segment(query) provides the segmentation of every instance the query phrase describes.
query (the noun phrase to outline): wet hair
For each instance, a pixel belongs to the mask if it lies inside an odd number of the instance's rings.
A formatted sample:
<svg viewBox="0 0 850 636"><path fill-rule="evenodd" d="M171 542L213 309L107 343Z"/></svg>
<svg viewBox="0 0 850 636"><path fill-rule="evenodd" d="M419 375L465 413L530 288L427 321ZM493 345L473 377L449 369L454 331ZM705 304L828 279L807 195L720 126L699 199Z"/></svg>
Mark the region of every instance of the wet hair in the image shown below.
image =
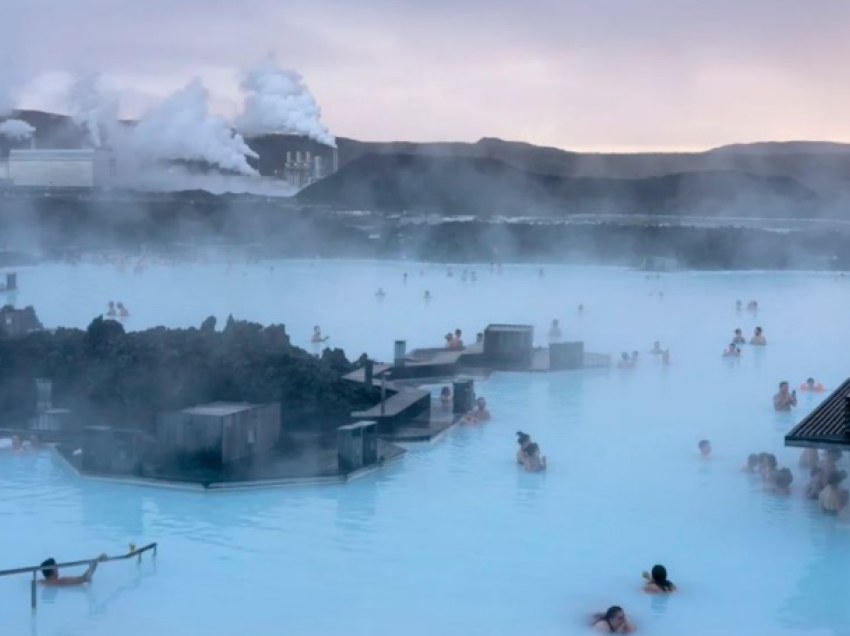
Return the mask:
<svg viewBox="0 0 850 636"><path fill-rule="evenodd" d="M758 462L761 463L766 463L768 454L763 452L758 454Z"/></svg>
<svg viewBox="0 0 850 636"><path fill-rule="evenodd" d="M660 565L654 565L651 571L651 577L652 581L661 591L668 592L672 591L674 585L667 579L667 571L665 567L659 564Z"/></svg>
<svg viewBox="0 0 850 636"><path fill-rule="evenodd" d="M808 378L807 377L806 383L809 384L814 384L815 381L814 378L810 378L812 377Z"/></svg>
<svg viewBox="0 0 850 636"><path fill-rule="evenodd" d="M516 434L518 439L517 440L518 444L522 445L525 443L530 441L531 439L530 435L527 434L519 430Z"/></svg>
<svg viewBox="0 0 850 636"><path fill-rule="evenodd" d="M524 451L525 455L531 457L535 455L539 452L539 444L532 442L526 447Z"/></svg>
<svg viewBox="0 0 850 636"><path fill-rule="evenodd" d="M710 446L710 441L705 439L699 441L698 446L699 449L702 450L705 448Z"/></svg>
<svg viewBox="0 0 850 636"><path fill-rule="evenodd" d="M603 619L610 624L612 619L618 614L626 615L622 607L615 605L609 607L601 617L600 620Z"/></svg>
<svg viewBox="0 0 850 636"><path fill-rule="evenodd" d="M756 326L755 331L757 334L761 334L763 330L762 329L761 327L757 327Z"/></svg>
<svg viewBox="0 0 850 636"><path fill-rule="evenodd" d="M793 475L790 470L786 468L782 468L774 473L773 478L773 482L775 486L782 488L787 488L792 484L793 480Z"/></svg>
<svg viewBox="0 0 850 636"><path fill-rule="evenodd" d="M442 395L450 395L451 393L451 389L447 386L443 386L440 393Z"/></svg>
<svg viewBox="0 0 850 636"><path fill-rule="evenodd" d="M54 558L49 558L42 562L41 566L41 570L43 575L45 579L50 579L56 576L57 572L57 568L55 567L57 564Z"/></svg>
<svg viewBox="0 0 850 636"><path fill-rule="evenodd" d="M756 454L750 454L748 457L747 462L747 466L751 468L753 468L758 465L759 460L759 456Z"/></svg>

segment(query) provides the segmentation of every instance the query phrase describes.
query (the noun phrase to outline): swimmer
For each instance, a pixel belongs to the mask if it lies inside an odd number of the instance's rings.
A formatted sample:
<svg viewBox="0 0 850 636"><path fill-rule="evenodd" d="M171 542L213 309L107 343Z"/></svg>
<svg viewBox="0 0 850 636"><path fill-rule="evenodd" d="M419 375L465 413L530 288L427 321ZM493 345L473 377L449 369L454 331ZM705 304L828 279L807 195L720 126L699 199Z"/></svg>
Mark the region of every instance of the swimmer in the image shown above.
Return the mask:
<svg viewBox="0 0 850 636"><path fill-rule="evenodd" d="M722 357L731 358L735 358L740 357L741 353L740 354L740 349L737 348L733 342L722 352Z"/></svg>
<svg viewBox="0 0 850 636"><path fill-rule="evenodd" d="M789 495L791 491L790 488L793 481L793 475L789 469L785 468L781 468L772 474L769 484L769 491L775 494Z"/></svg>
<svg viewBox="0 0 850 636"><path fill-rule="evenodd" d="M539 445L531 441L524 450L523 455L523 466L527 472L544 472L547 468L547 461L545 456L540 456L540 450Z"/></svg>
<svg viewBox="0 0 850 636"><path fill-rule="evenodd" d="M584 305L583 304L579 304L577 310L578 315L584 315L585 311Z"/></svg>
<svg viewBox="0 0 850 636"><path fill-rule="evenodd" d="M107 317L115 317L117 314L115 304L113 301L109 301L108 304L108 308L106 314Z"/></svg>
<svg viewBox="0 0 850 636"><path fill-rule="evenodd" d="M330 338L327 336L322 336L321 330L319 326L314 326L314 331L311 338L311 343L321 343L326 341Z"/></svg>
<svg viewBox="0 0 850 636"><path fill-rule="evenodd" d="M698 448L702 457L707 458L711 455L712 449L710 441L703 439L698 444Z"/></svg>
<svg viewBox="0 0 850 636"><path fill-rule="evenodd" d="M653 347L650 353L653 354L659 355L663 353L663 349L661 347L660 341L655 341L653 345Z"/></svg>
<svg viewBox="0 0 850 636"><path fill-rule="evenodd" d="M429 302L432 300L431 292L426 290L423 296L424 301Z"/></svg>
<svg viewBox="0 0 850 636"><path fill-rule="evenodd" d="M756 473L759 465L759 456L755 454L749 454L746 465L741 469L742 472L751 473Z"/></svg>
<svg viewBox="0 0 850 636"><path fill-rule="evenodd" d="M80 576L67 576L63 577L59 576L59 570L56 566L56 561L52 558L47 559L41 564L42 572L44 579L39 582L47 586L75 586L90 583L99 563L107 559L107 555L102 554L95 560L91 561L88 568L84 574Z"/></svg>
<svg viewBox="0 0 850 636"><path fill-rule="evenodd" d="M755 327L754 334L750 341L751 345L759 346L763 346L767 344L766 338L763 334L763 331L761 327Z"/></svg>
<svg viewBox="0 0 850 636"><path fill-rule="evenodd" d="M757 312L758 310L758 305L757 301L753 300L752 300L748 302L747 306L747 310L751 312Z"/></svg>
<svg viewBox="0 0 850 636"><path fill-rule="evenodd" d="M628 620L622 607L614 605L610 607L603 613L598 613L593 615L591 625L594 631L602 633L630 633L635 631L635 625Z"/></svg>
<svg viewBox="0 0 850 636"><path fill-rule="evenodd" d="M800 387L800 391L819 392L825 391L822 384L818 383L813 378L809 377Z"/></svg>
<svg viewBox="0 0 850 636"><path fill-rule="evenodd" d="M384 298L386 295L383 289L379 287L375 295L375 296L380 299Z"/></svg>
<svg viewBox="0 0 850 636"><path fill-rule="evenodd" d="M562 337L562 333L557 319L553 319L548 333L548 339L552 342L556 342L560 341Z"/></svg>
<svg viewBox="0 0 850 636"><path fill-rule="evenodd" d="M121 318L129 318L130 314L127 308L123 304L122 302L118 302L116 307L117 307L118 316Z"/></svg>
<svg viewBox="0 0 850 636"><path fill-rule="evenodd" d="M446 407L452 405L452 395L451 390L448 386L444 386L441 390L440 395L440 400L441 406Z"/></svg>
<svg viewBox="0 0 850 636"><path fill-rule="evenodd" d="M761 463L760 471L763 481L770 483L773 479L774 474L778 471L778 463L775 455L771 454L765 454L764 457L762 465Z"/></svg>
<svg viewBox="0 0 850 636"><path fill-rule="evenodd" d="M464 348L462 336L462 332L460 329L456 329L451 343L451 348L456 349L462 349Z"/></svg>
<svg viewBox="0 0 850 636"><path fill-rule="evenodd" d="M773 401L775 411L780 412L787 412L791 410L791 407L797 407L797 402L796 391L789 392L789 384L786 380L779 384L779 392L774 396Z"/></svg>
<svg viewBox="0 0 850 636"><path fill-rule="evenodd" d="M736 345L741 344L745 344L746 340L742 333L742 331L739 327L734 330L734 336L731 342Z"/></svg>
<svg viewBox="0 0 850 636"><path fill-rule="evenodd" d="M638 362L639 357L639 353L636 350L632 352L631 357L632 363L635 364Z"/></svg>
<svg viewBox="0 0 850 636"><path fill-rule="evenodd" d="M532 442L531 437L527 434L518 430L517 435L517 442L520 447L517 452L516 457L518 464L523 465L524 463L525 450Z"/></svg>
<svg viewBox="0 0 850 636"><path fill-rule="evenodd" d="M407 284L408 278L408 274L409 273L405 272L403 274L403 283L406 284Z"/></svg>
<svg viewBox="0 0 850 636"><path fill-rule="evenodd" d="M476 398L476 408L467 415L474 421L481 422L488 421L492 418L487 406L486 398L481 397Z"/></svg>
<svg viewBox="0 0 850 636"><path fill-rule="evenodd" d="M837 465L843 455L840 450L826 450L824 456L819 465L823 469L828 473L838 470Z"/></svg>
<svg viewBox="0 0 850 636"><path fill-rule="evenodd" d="M453 349L453 334L450 332L444 336L445 344L445 348L448 349Z"/></svg>
<svg viewBox="0 0 850 636"><path fill-rule="evenodd" d="M627 352L623 352L621 355L621 359L618 364L618 367L622 369L629 369L634 367L634 363Z"/></svg>
<svg viewBox="0 0 850 636"><path fill-rule="evenodd" d="M676 591L677 587L668 579L666 568L662 565L655 565L650 572L643 571L642 576L646 582L643 587L643 590L648 593L670 593Z"/></svg>
<svg viewBox="0 0 850 636"><path fill-rule="evenodd" d="M840 486L846 476L845 471L833 471L827 476L826 485L820 493L818 499L822 511L832 514L838 514L846 511L850 497L848 497L848 490Z"/></svg>

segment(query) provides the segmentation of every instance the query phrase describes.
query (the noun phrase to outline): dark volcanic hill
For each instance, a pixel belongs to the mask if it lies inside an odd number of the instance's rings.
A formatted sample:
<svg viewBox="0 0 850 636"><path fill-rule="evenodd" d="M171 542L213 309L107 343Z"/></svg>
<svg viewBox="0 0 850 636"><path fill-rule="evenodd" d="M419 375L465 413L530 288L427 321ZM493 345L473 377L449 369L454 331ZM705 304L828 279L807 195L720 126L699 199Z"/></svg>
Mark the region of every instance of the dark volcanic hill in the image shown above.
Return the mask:
<svg viewBox="0 0 850 636"><path fill-rule="evenodd" d="M303 203L330 205L339 208L453 214L501 215L593 214L680 214L762 216L805 216L818 208L819 198L816 193L791 179L780 177L763 177L734 172L681 173L640 179L621 179L586 177L564 177L526 172L497 159L429 156L377 154L359 157L333 175L303 190L297 197Z"/></svg>

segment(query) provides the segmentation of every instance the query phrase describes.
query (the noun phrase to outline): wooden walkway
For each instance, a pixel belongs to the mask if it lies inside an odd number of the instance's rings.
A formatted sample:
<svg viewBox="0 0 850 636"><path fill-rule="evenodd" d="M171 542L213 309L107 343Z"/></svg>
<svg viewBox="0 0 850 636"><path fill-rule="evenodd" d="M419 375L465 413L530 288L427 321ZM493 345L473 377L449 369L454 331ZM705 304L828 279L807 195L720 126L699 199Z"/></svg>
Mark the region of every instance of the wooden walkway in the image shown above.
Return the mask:
<svg viewBox="0 0 850 636"><path fill-rule="evenodd" d="M850 449L850 395L850 378L841 385L785 436L785 445L793 447L823 448L828 447Z"/></svg>

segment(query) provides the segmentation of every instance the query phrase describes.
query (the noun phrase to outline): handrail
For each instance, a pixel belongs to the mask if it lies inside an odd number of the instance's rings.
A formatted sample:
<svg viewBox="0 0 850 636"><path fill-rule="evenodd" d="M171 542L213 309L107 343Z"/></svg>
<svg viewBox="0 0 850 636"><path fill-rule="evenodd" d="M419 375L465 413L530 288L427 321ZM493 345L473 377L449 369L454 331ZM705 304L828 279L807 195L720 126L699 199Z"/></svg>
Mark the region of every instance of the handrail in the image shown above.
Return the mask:
<svg viewBox="0 0 850 636"><path fill-rule="evenodd" d="M49 566L49 569L60 568L76 567L85 565L90 566L93 562L102 563L114 561L125 560L135 556L141 563L142 554L152 550L154 559L157 553L157 543L155 542L138 548L131 544L130 551L126 554L100 559L96 558L56 564ZM47 568L42 565L28 567L0 570L0 576L8 576L12 575L32 573L31 590L31 606L35 611L37 603L36 593L37 587L37 573Z"/></svg>

